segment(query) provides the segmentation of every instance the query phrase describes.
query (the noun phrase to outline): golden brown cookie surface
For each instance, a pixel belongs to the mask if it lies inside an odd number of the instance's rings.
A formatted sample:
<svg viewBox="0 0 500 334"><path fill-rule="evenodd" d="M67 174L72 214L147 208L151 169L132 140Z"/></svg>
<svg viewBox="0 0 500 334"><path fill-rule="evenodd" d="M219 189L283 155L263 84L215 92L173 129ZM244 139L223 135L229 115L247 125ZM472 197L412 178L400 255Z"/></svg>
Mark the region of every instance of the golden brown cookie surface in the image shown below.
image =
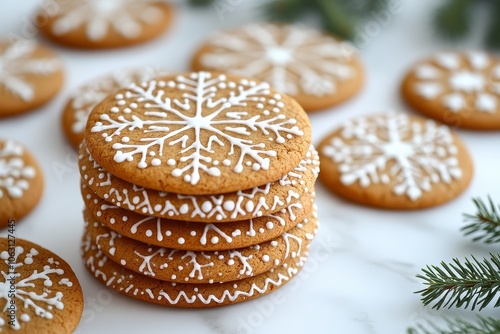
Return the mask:
<svg viewBox="0 0 500 334"><path fill-rule="evenodd" d="M293 203L288 207L276 213L246 220L219 224L188 222L177 221L150 216L144 216L112 205L99 198L88 186L82 183L82 194L86 206L93 214L95 220L112 230L126 237L156 246L186 250L205 251L236 249L246 247L264 242L279 236L296 226L300 222L312 211L315 194L313 193L303 195L298 203Z"/></svg>
<svg viewBox="0 0 500 334"><path fill-rule="evenodd" d="M161 1L153 0L90 0L68 1L56 0L56 12L49 16L42 9L38 14L39 30L48 38L55 42L71 47L91 49L114 48L128 46L145 42L159 36L170 26L172 19L172 10L171 6Z"/></svg>
<svg viewBox="0 0 500 334"><path fill-rule="evenodd" d="M161 191L196 195L225 193L262 185L277 180L296 167L309 149L311 134L309 119L299 104L292 99L271 89L268 84L234 76L229 76L204 72L167 76L121 90L95 107L89 117L86 132L87 146L93 158L106 170L117 177L140 186Z"/></svg>
<svg viewBox="0 0 500 334"><path fill-rule="evenodd" d="M473 173L473 166L471 158L466 148L459 138L446 126L437 124L431 120L399 114L383 114L352 119L324 139L319 146L322 169L319 178L333 192L351 201L375 207L393 209L416 209L434 206L448 201L458 196L470 183Z"/></svg>
<svg viewBox="0 0 500 334"><path fill-rule="evenodd" d="M250 300L274 291L290 281L303 267L308 255L307 248L299 257L287 261L283 265L269 271L253 277L231 282L211 284L198 284L176 283L156 280L156 279L138 274L117 264L106 257L102 251L97 250L97 246L93 243L90 234L85 232L82 242L83 261L88 271L99 281L115 291L138 300L168 306L187 308L203 308L221 306Z"/></svg>
<svg viewBox="0 0 500 334"><path fill-rule="evenodd" d="M479 130L500 130L500 92L498 88L500 81L500 61L498 57L481 51L471 51L469 52L443 52L421 61L413 67L405 77L402 87L402 94L406 101L414 108L425 115L455 127L460 127Z"/></svg>
<svg viewBox="0 0 500 334"><path fill-rule="evenodd" d="M206 41L195 54L192 61L192 70L210 70L252 77L269 82L273 88L296 99L306 111L313 111L327 108L343 102L354 95L360 90L364 80L364 75L360 61L353 48L347 43L309 27L297 25L281 25L258 23L254 23L230 31L217 33Z"/></svg>
<svg viewBox="0 0 500 334"><path fill-rule="evenodd" d="M111 93L121 88L126 87L135 82L138 83L150 79L155 75L162 71L151 67L144 67L146 68L126 69L116 70L111 73L95 79L79 87L71 95L66 105L62 114L62 124L64 133L73 148L77 149L83 139L88 116L94 107Z"/></svg>
<svg viewBox="0 0 500 334"><path fill-rule="evenodd" d="M280 265L290 259L297 258L315 236L317 228L316 212L312 212L301 222L297 226L280 236L272 240L245 248L215 251L199 251L174 249L148 245L120 235L97 222L88 209L85 214L87 229L98 247L108 258L121 265L140 274L164 281L184 283L219 283L243 279L260 274Z"/></svg>
<svg viewBox="0 0 500 334"><path fill-rule="evenodd" d="M30 153L19 143L15 141L7 139L8 140L0 140L0 228L6 226L10 220L19 220L29 213L38 203L42 195L44 186L44 180L42 172L37 163Z"/></svg>
<svg viewBox="0 0 500 334"><path fill-rule="evenodd" d="M52 51L32 41L16 41L14 42L0 42L0 117L12 116L21 114L32 110L46 103L55 96L62 86L64 77L62 62Z"/></svg>
<svg viewBox="0 0 500 334"><path fill-rule="evenodd" d="M0 332L6 333L72 334L79 322L83 311L83 293L77 278L69 265L58 256L36 244L17 238L13 244L14 239L0 238L0 271L1 275L0 290L0 307L3 311L0 315Z"/></svg>
<svg viewBox="0 0 500 334"><path fill-rule="evenodd" d="M137 186L116 177L107 172L95 162L86 149L85 140L80 147L79 165L83 181L101 198L110 203L130 211L146 215L179 220L210 223L215 222L228 222L253 218L277 212L299 201L300 197L312 190L319 171L319 158L315 149L311 146L301 162L291 171L277 181L261 186L229 193L210 195L187 195L161 192Z"/></svg>

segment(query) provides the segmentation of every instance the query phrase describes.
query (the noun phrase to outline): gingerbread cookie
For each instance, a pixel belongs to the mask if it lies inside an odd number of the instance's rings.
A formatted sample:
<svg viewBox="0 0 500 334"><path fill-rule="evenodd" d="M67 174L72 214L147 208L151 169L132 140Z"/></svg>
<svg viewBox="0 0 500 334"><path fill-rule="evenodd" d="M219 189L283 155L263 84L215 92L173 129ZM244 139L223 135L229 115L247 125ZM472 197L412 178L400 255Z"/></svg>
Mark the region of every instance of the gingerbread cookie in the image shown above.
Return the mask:
<svg viewBox="0 0 500 334"><path fill-rule="evenodd" d="M403 97L414 108L427 116L453 126L479 130L500 130L500 91L498 87L500 83L500 61L498 57L479 51L469 52L442 52L417 64L409 72L403 81L402 90Z"/></svg>
<svg viewBox="0 0 500 334"><path fill-rule="evenodd" d="M332 36L306 26L294 25L282 25L255 23L224 32L220 32L211 37L196 53L192 61L192 70L211 70L257 78L269 82L273 88L296 99L306 111L313 111L327 108L338 104L350 98L359 92L364 80L364 76L361 63L353 47L346 42L341 42Z"/></svg>
<svg viewBox="0 0 500 334"><path fill-rule="evenodd" d="M352 201L379 208L398 209L416 209L434 206L448 201L458 196L470 183L473 173L473 166L471 158L466 148L459 138L446 126L437 124L433 121L401 114L384 114L356 118L346 122L343 126L326 137L321 143L319 147L322 168L320 178L328 188L337 194Z"/></svg>
<svg viewBox="0 0 500 334"><path fill-rule="evenodd" d="M77 149L84 137L84 132L89 114L95 106L110 94L117 90L128 86L134 83L140 83L153 77L163 71L151 67L151 68L124 69L115 71L111 73L96 79L78 88L71 96L66 105L62 114L62 124L64 133L73 148Z"/></svg>
<svg viewBox="0 0 500 334"><path fill-rule="evenodd" d="M5 333L70 334L76 329L82 315L84 302L82 290L77 278L71 268L63 259L38 245L22 239L0 238L0 270L2 282L0 284L0 307L3 311L0 315L0 332Z"/></svg>
<svg viewBox="0 0 500 334"><path fill-rule="evenodd" d="M172 20L172 10L171 6L162 1L154 0L88 0L70 1L56 0L55 12L48 16L43 8L39 11L37 20L41 32L48 38L57 43L71 47L91 49L114 48L128 46L145 42L162 34L169 26Z"/></svg>
<svg viewBox="0 0 500 334"><path fill-rule="evenodd" d="M63 83L63 68L61 60L50 50L31 41L18 40L14 42L0 42L0 118L3 117L17 115L30 111L45 104L57 94L61 88Z"/></svg>
<svg viewBox="0 0 500 334"><path fill-rule="evenodd" d="M304 219L312 210L315 196L314 192L303 195L297 203L293 203L288 207L272 214L241 221L221 224L186 222L164 219L152 216L144 216L112 205L99 198L88 186L82 183L82 195L86 206L92 213L96 221L103 224L112 230L126 237L156 246L186 250L205 251L225 250L242 248L268 241L288 231Z"/></svg>
<svg viewBox="0 0 500 334"><path fill-rule="evenodd" d="M108 259L102 251L98 250L89 233L85 233L82 242L82 250L84 263L88 271L99 281L115 291L135 299L166 306L189 308L204 308L234 304L256 298L276 290L288 282L298 273L305 263L308 254L306 248L301 256L288 260L280 266L265 273L252 277L236 281L213 284L195 284L160 281L131 271Z"/></svg>
<svg viewBox="0 0 500 334"><path fill-rule="evenodd" d="M97 164L86 150L86 140L81 144L79 160L80 170L83 181L101 198L110 203L130 211L145 215L186 221L212 223L249 219L277 212L299 201L300 197L312 190L319 171L319 158L315 149L311 146L298 166L279 180L265 185L231 193L196 196L161 192L137 186L116 177L107 172Z"/></svg>
<svg viewBox="0 0 500 334"><path fill-rule="evenodd" d="M283 263L288 259L296 258L315 236L317 228L316 213L312 213L294 228L280 236L270 241L244 248L228 250L212 251L203 251L183 250L152 246L123 236L109 229L95 220L90 211L86 210L84 214L88 230L97 246L108 258L133 271L160 280L185 283L208 283L232 281L254 276L270 270Z"/></svg>
<svg viewBox="0 0 500 334"><path fill-rule="evenodd" d="M90 114L85 136L91 156L108 172L125 181L150 189L192 195L218 194L256 187L279 179L297 166L308 151L311 140L311 129L307 115L296 101L271 89L268 84L239 77L203 72L166 76L121 90L101 102Z"/></svg>
<svg viewBox="0 0 500 334"><path fill-rule="evenodd" d="M19 220L29 213L38 203L41 197L44 186L43 176L38 164L22 145L12 140L0 140L0 228L7 226L8 222L14 220Z"/></svg>

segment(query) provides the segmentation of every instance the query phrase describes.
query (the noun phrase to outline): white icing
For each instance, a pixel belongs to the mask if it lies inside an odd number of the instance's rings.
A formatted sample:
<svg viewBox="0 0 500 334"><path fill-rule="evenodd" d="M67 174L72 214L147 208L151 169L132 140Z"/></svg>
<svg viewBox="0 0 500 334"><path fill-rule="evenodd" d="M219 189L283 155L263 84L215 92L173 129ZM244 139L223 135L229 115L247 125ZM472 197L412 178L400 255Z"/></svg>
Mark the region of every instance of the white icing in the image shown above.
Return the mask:
<svg viewBox="0 0 500 334"><path fill-rule="evenodd" d="M17 199L23 197L25 191L29 190L29 180L35 179L36 171L32 166L28 166L23 159L24 150L22 145L10 140L4 142L3 147L0 147L0 200L5 196Z"/></svg>
<svg viewBox="0 0 500 334"><path fill-rule="evenodd" d="M87 38L91 41L100 41L106 38L111 30L128 39L135 39L141 34L144 25L153 24L162 19L162 10L155 5L159 1L149 0L80 0L78 1L69 1L59 4L55 20L52 26L52 32L56 35L66 35L82 27L84 28Z"/></svg>
<svg viewBox="0 0 500 334"><path fill-rule="evenodd" d="M219 85L228 81L223 74L213 78L211 74L206 72L192 73L189 77L179 76L169 83L179 91L183 91L182 98L170 98L162 88L162 82L150 81L139 86L133 85L128 88L126 101L121 93L115 97L120 108L132 102L140 104L147 110L144 114L136 113L129 116L125 113L104 113L90 130L95 133L103 133L106 142L112 142L114 138L126 133L142 134L139 139L126 143L115 142L111 147L115 150L114 161L118 163L137 161L137 167L142 169L153 165L150 160L149 153L154 151L156 156L162 157L166 151L178 150L179 156L176 161L176 168L172 169L169 162L165 166L155 163L153 167L160 168L168 168L172 176L181 178L186 182L196 186L203 174L213 177L221 176L220 165L213 165L213 155L217 153L235 157L233 171L239 173L243 172L246 160L250 162L253 170L269 170L271 159L277 155L276 151L268 148L267 142L254 142L251 138L254 132L259 132L271 137L277 143L285 143L288 134L301 137L304 133L295 125L297 121L280 113L281 107L272 116L256 115L247 111L234 111L234 108L248 108L257 101L269 101L270 95L269 85L265 83L257 83L242 79L231 92L223 95L219 94Z"/></svg>
<svg viewBox="0 0 500 334"><path fill-rule="evenodd" d="M490 113L496 113L498 109L498 101L500 97L500 88L498 65L493 64L493 59L483 52L469 52L467 53L446 53L438 54L435 58L416 67L414 72L416 80L414 88L417 94L428 100L439 100L442 105L454 113L464 112L468 110Z"/></svg>
<svg viewBox="0 0 500 334"><path fill-rule="evenodd" d="M319 172L319 159L316 150L311 146L305 157L296 168L276 182L231 194L231 196L225 195L197 196L164 193L136 186L113 177L98 165L89 154L80 156L80 160L87 159L93 164L93 168L88 170L81 168L82 176L90 188L107 201L125 209L143 214L186 220L207 222L207 220L214 221L231 221L254 217L259 217L267 213L274 212L298 202L298 198L309 190L307 186L311 187ZM212 209L208 212L203 211L202 206L207 200L211 202ZM268 194L277 187L281 188L278 194L272 197ZM95 177L101 173L105 173L106 177L97 182ZM114 187L115 183L120 183L121 190ZM289 189L285 196L286 187ZM252 202L251 206L246 204ZM83 161L80 165L86 164ZM308 182L303 181L308 178Z"/></svg>
<svg viewBox="0 0 500 334"><path fill-rule="evenodd" d="M0 44L0 90L1 88L25 102L30 102L35 98L36 92L30 81L30 76L48 76L58 71L61 67L61 62L57 59L53 57L48 57L40 58L33 55L37 48L37 44L32 41L17 41L2 47Z"/></svg>
<svg viewBox="0 0 500 334"><path fill-rule="evenodd" d="M438 125L430 120L423 124L412 122L406 115L392 114L355 119L346 123L338 136L333 137L329 145L324 146L322 153L338 165L340 176L340 181L347 186L357 183L364 188L374 184L392 184L393 193L400 196L405 195L412 201L416 201L426 192L431 191L432 184L439 183L449 184L461 178L462 172L457 160L457 150L452 136L448 127Z"/></svg>
<svg viewBox="0 0 500 334"><path fill-rule="evenodd" d="M3 280L0 280L0 299L6 300L3 311L0 315L0 333L3 326L9 326L12 330L23 330L23 324L32 320L30 315L50 320L54 317L53 310L61 310L64 308L63 299L63 293L54 289L54 282L63 279L68 287L70 283L69 279L63 277L65 271L58 267L59 263L53 261L42 266L32 259L38 255L38 251L32 247L29 252L25 251L24 247L17 245L12 255L5 251L0 252L0 257L4 263L4 270L0 270L0 273ZM15 313L15 319L7 318L7 309L10 305L11 301L17 299ZM34 289L41 286L47 287L42 292L38 292ZM11 288L11 278L14 278L14 282L15 288ZM31 260L26 261L27 257Z"/></svg>
<svg viewBox="0 0 500 334"><path fill-rule="evenodd" d="M218 71L259 78L268 82L276 89L290 95L296 95L302 92L309 95L320 96L335 94L337 83L352 78L355 70L350 64L351 58L343 51L346 45L314 29L305 26L291 25L251 24L229 32L221 32L211 38L207 45L213 49L201 56L201 62L203 66Z"/></svg>
<svg viewBox="0 0 500 334"><path fill-rule="evenodd" d="M142 82L164 72L151 68L131 69L117 70L109 74L94 80L78 88L71 96L71 106L74 111L74 117L71 131L76 134L83 134L87 122L88 116L94 107L111 93L116 90L130 86L133 82ZM127 142L126 137L121 140Z"/></svg>

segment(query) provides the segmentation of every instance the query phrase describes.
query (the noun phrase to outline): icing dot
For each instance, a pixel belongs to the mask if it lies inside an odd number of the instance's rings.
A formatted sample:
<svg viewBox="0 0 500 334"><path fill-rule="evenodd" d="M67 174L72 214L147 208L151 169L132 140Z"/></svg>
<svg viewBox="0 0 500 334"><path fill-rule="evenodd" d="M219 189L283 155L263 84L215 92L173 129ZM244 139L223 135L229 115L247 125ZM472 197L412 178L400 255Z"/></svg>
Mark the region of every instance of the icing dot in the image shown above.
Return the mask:
<svg viewBox="0 0 500 334"><path fill-rule="evenodd" d="M111 218L110 221L111 224L115 224L116 220L115 218Z"/></svg>
<svg viewBox="0 0 500 334"><path fill-rule="evenodd" d="M139 196L135 196L132 200L133 204L137 204L141 201L140 200Z"/></svg>
<svg viewBox="0 0 500 334"><path fill-rule="evenodd" d="M172 235L172 232L169 230L168 229L165 233L166 236L168 237Z"/></svg>
<svg viewBox="0 0 500 334"><path fill-rule="evenodd" d="M126 260L123 259L120 261L121 265L124 265L122 266L126 265Z"/></svg>
<svg viewBox="0 0 500 334"><path fill-rule="evenodd" d="M269 222L266 223L266 228L271 229L273 229L274 225L273 223L269 221Z"/></svg>
<svg viewBox="0 0 500 334"><path fill-rule="evenodd" d="M225 210L230 211L234 210L235 208L235 202L231 200L224 202L223 207Z"/></svg>
<svg viewBox="0 0 500 334"><path fill-rule="evenodd" d="M210 211L213 207L212 203L209 201L205 201L202 205L201 207L203 212L207 213L210 212Z"/></svg>
<svg viewBox="0 0 500 334"><path fill-rule="evenodd" d="M172 279L176 279L177 277L175 274L171 276Z"/></svg>
<svg viewBox="0 0 500 334"><path fill-rule="evenodd" d="M217 244L219 242L219 238L216 236L212 237L211 240L212 244Z"/></svg>
<svg viewBox="0 0 500 334"><path fill-rule="evenodd" d="M187 214L189 211L189 206L188 204L184 204L180 206L179 212L182 214Z"/></svg>
<svg viewBox="0 0 500 334"><path fill-rule="evenodd" d="M223 260L224 258L224 256L223 255L219 255L218 258L219 260Z"/></svg>
<svg viewBox="0 0 500 334"><path fill-rule="evenodd" d="M154 209L156 212L161 211L162 207L162 205L158 204L157 203L154 207Z"/></svg>
<svg viewBox="0 0 500 334"><path fill-rule="evenodd" d="M145 233L145 234L147 237L151 237L153 234L154 233L150 230L147 230Z"/></svg>
<svg viewBox="0 0 500 334"><path fill-rule="evenodd" d="M157 158L153 159L151 162L152 166L160 166L161 164L161 160Z"/></svg>
<svg viewBox="0 0 500 334"><path fill-rule="evenodd" d="M128 221L128 217L127 216L123 216L122 219L124 222Z"/></svg>
<svg viewBox="0 0 500 334"><path fill-rule="evenodd" d="M174 166L176 163L177 162L173 159L171 158L167 160L167 164L170 166Z"/></svg>
<svg viewBox="0 0 500 334"><path fill-rule="evenodd" d="M228 159L226 159L222 161L223 165L228 166L229 166L231 165L231 161Z"/></svg>
<svg viewBox="0 0 500 334"><path fill-rule="evenodd" d="M261 227L260 229L259 227L259 232L262 233L266 232L265 231L265 229Z"/></svg>
<svg viewBox="0 0 500 334"><path fill-rule="evenodd" d="M265 254L264 256L263 254L262 260L265 262L269 262L270 258L269 255Z"/></svg>
<svg viewBox="0 0 500 334"><path fill-rule="evenodd" d="M194 237L194 235L195 237L197 233L196 232L196 231L192 231L191 230L190 235Z"/></svg>
<svg viewBox="0 0 500 334"><path fill-rule="evenodd" d="M245 205L245 208L247 212L252 212L254 209L254 203L252 201L248 201Z"/></svg>
<svg viewBox="0 0 500 334"><path fill-rule="evenodd" d="M185 243L185 239L181 237L178 239L178 243L180 244L184 244Z"/></svg>
<svg viewBox="0 0 500 334"><path fill-rule="evenodd" d="M29 322L30 320L30 316L27 314L25 313L20 316L20 320L24 322Z"/></svg>
<svg viewBox="0 0 500 334"><path fill-rule="evenodd" d="M228 265L232 266L233 264L234 266L235 261L232 259L231 258L228 262Z"/></svg>
<svg viewBox="0 0 500 334"><path fill-rule="evenodd" d="M274 247L277 247L278 243L276 240L272 240L274 241L271 241L271 245Z"/></svg>

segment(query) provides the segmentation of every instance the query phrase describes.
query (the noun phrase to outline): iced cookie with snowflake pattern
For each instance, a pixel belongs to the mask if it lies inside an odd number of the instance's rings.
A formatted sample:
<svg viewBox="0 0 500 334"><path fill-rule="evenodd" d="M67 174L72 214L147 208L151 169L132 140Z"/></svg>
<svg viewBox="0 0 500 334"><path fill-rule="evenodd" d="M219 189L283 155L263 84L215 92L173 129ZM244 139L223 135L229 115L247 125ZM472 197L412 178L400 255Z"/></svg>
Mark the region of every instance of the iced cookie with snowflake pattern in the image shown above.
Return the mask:
<svg viewBox="0 0 500 334"><path fill-rule="evenodd" d="M361 90L364 79L364 75L361 63L354 48L346 42L342 42L332 36L309 27L298 25L280 25L265 23L253 23L229 31L219 32L208 39L195 54L192 61L192 70L210 70L256 78L270 83L273 88L296 99L306 111L314 111L328 108L338 104L352 97Z"/></svg>
<svg viewBox="0 0 500 334"><path fill-rule="evenodd" d="M8 222L12 220L19 220L31 212L38 203L42 195L44 186L44 180L41 169L32 155L28 152L24 146L17 142L9 139L5 140L0 140L0 228L7 226Z"/></svg>
<svg viewBox="0 0 500 334"><path fill-rule="evenodd" d="M315 192L309 193L302 196L299 201L275 213L251 219L220 224L202 223L179 221L151 216L146 216L125 210L102 200L86 185L82 182L81 189L85 205L92 213L95 220L121 235L145 243L161 247L200 251L210 251L236 249L262 243L277 237L290 230L303 220L312 210L314 206Z"/></svg>
<svg viewBox="0 0 500 334"><path fill-rule="evenodd" d="M8 116L15 116L35 109L43 105L52 99L61 89L64 79L62 61L54 52L31 41L18 40L13 42L0 42L0 118Z"/></svg>
<svg viewBox="0 0 500 334"><path fill-rule="evenodd" d="M28 241L21 239L0 238L0 276L3 280L0 284L0 326L0 333L71 334L76 328L82 315L84 303L83 294L78 280L70 266L61 258L48 250Z"/></svg>
<svg viewBox="0 0 500 334"><path fill-rule="evenodd" d="M105 170L95 161L86 148L86 140L84 140L80 148L79 163L82 180L87 185L101 198L109 203L133 212L145 215L192 222L215 223L229 222L254 218L275 213L292 205L299 202L301 197L312 190L319 173L319 156L312 145L298 166L277 181L260 186L229 193L206 195L188 195L173 193L168 193L141 187L125 181L114 176Z"/></svg>
<svg viewBox="0 0 500 334"><path fill-rule="evenodd" d="M237 280L258 275L282 264L288 260L298 257L314 238L317 230L317 213L313 212L295 227L276 238L266 242L243 248L226 250L210 251L204 251L182 250L149 245L123 236L98 223L90 211L86 209L84 213L87 230L100 250L111 260L123 266L140 274L164 281L184 283L219 283Z"/></svg>
<svg viewBox="0 0 500 334"><path fill-rule="evenodd" d="M423 114L452 126L480 130L500 130L500 63L499 57L480 51L472 51L468 52L442 52L420 62L413 67L406 76L402 85L402 94L406 101L414 108Z"/></svg>
<svg viewBox="0 0 500 334"><path fill-rule="evenodd" d="M175 193L197 195L217 194L247 189L278 180L296 167L308 151L311 140L311 127L306 113L296 101L275 91L266 83L235 76L203 72L165 76L120 90L96 106L89 116L85 135L88 148L92 156L106 171L123 180L146 188Z"/></svg>
<svg viewBox="0 0 500 334"><path fill-rule="evenodd" d="M296 276L304 265L308 255L308 248L304 249L302 254L269 271L256 276L236 281L220 283L181 283L161 281L154 278L139 274L124 267L107 258L103 252L98 250L89 233L85 232L82 239L82 258L88 272L104 285L113 290L129 297L151 303L167 306L186 308L204 308L228 305L247 301L267 294L283 286Z"/></svg>
<svg viewBox="0 0 500 334"><path fill-rule="evenodd" d="M164 71L151 67L127 69L116 70L108 74L95 79L77 88L71 95L67 102L62 114L62 125L65 136L73 148L77 150L84 137L84 132L89 114L95 106L110 94L118 89L127 87L133 83L140 83L151 78Z"/></svg>
<svg viewBox="0 0 500 334"><path fill-rule="evenodd" d="M473 165L470 155L461 140L445 126L426 119L393 113L355 118L346 122L323 140L318 148L322 167L319 179L333 192L351 201L380 208L395 209L419 209L438 205L451 200L459 195L470 183L473 173Z"/></svg>
<svg viewBox="0 0 500 334"><path fill-rule="evenodd" d="M172 7L163 1L155 0L90 0L68 1L56 0L56 6L51 6L55 11L48 16L46 10L42 7L37 16L37 22L44 23L39 25L39 29L46 37L55 42L70 47L90 49L101 49L123 47L143 43L159 36L170 26L172 19Z"/></svg>

